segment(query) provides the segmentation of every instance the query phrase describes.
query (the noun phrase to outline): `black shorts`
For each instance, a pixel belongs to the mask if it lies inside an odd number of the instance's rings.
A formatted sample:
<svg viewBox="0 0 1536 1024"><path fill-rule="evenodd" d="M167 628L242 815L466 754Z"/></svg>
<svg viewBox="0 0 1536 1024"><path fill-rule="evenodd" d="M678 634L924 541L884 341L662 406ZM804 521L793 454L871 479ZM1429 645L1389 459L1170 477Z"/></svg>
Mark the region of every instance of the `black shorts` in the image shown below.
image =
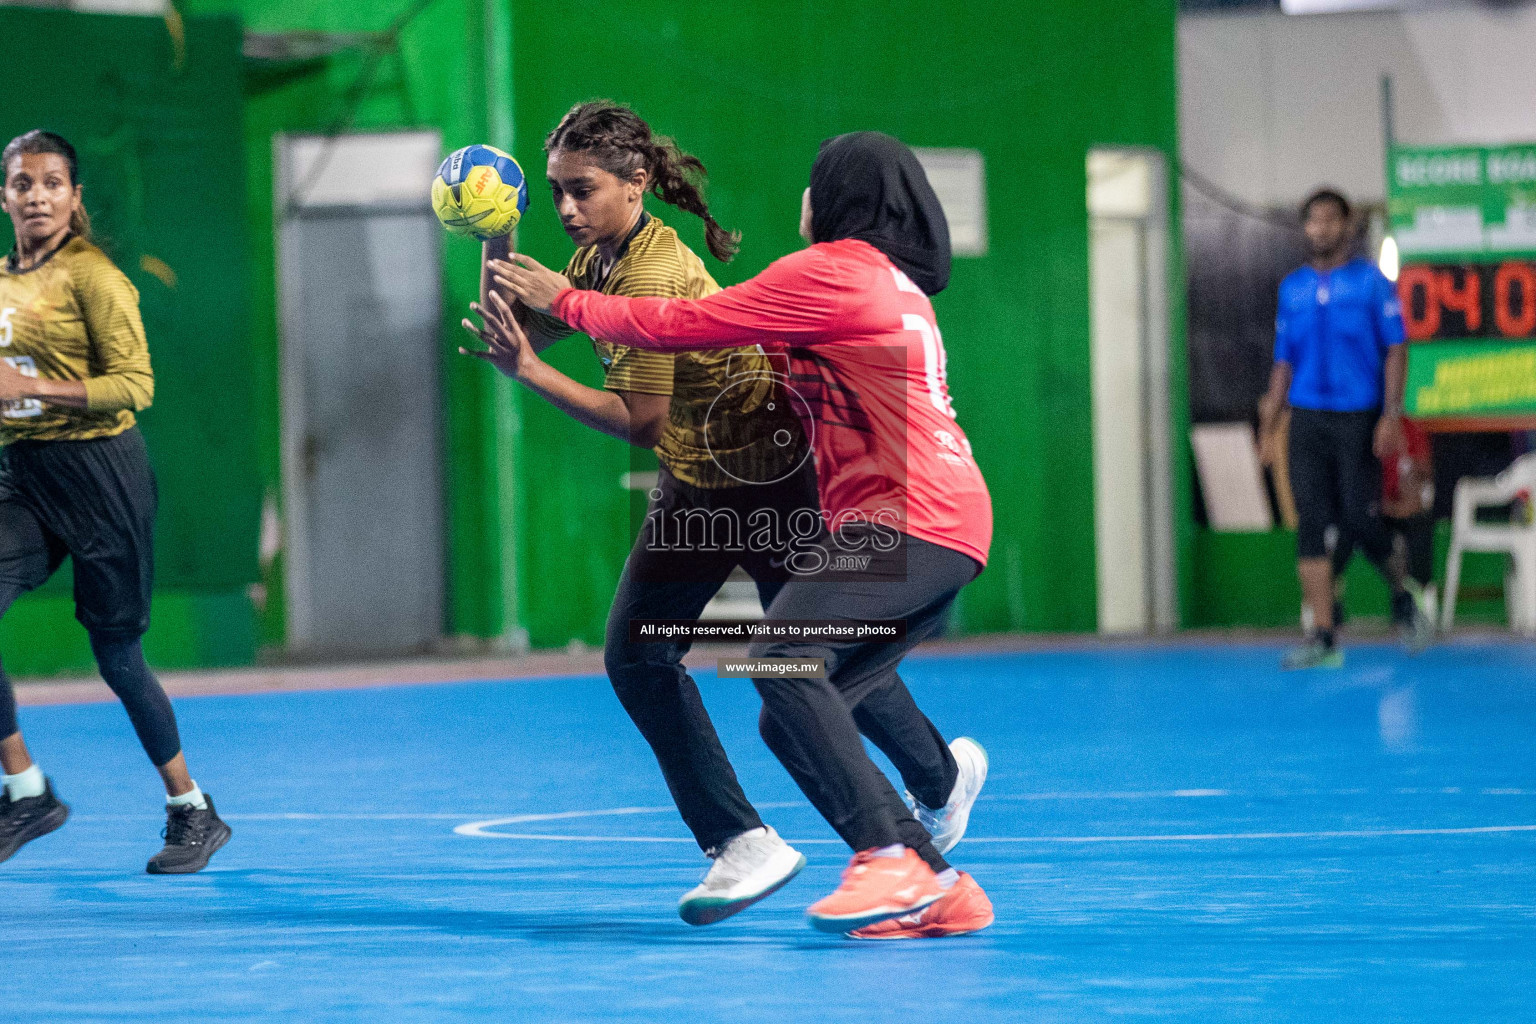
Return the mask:
<svg viewBox="0 0 1536 1024"><path fill-rule="evenodd" d="M1382 469L1373 451L1374 435L1380 411L1339 412L1294 408L1289 433L1289 472L1298 519L1298 555L1302 558L1328 558L1326 534L1330 525L1338 530L1335 563L1342 565L1357 546L1374 562L1382 564L1391 553L1391 540L1379 516L1382 497Z"/></svg>
<svg viewBox="0 0 1536 1024"><path fill-rule="evenodd" d="M81 441L18 441L0 450L0 580L26 592L44 584L68 555L73 561L76 617L93 637L111 642L137 639L148 630L153 579L153 534L157 503L157 487L141 434L134 428L110 438Z"/></svg>

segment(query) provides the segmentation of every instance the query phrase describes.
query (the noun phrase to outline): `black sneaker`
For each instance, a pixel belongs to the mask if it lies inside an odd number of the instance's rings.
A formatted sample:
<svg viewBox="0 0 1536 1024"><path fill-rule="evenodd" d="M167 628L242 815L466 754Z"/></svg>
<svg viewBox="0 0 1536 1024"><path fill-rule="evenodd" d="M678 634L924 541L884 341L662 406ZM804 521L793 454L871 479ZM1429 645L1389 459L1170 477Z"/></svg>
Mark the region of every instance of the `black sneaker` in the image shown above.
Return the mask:
<svg viewBox="0 0 1536 1024"><path fill-rule="evenodd" d="M12 800L7 792L0 786L0 862L7 860L25 844L57 829L65 823L69 814L69 807L57 799L51 787L51 780L45 780L45 790L41 796Z"/></svg>
<svg viewBox="0 0 1536 1024"><path fill-rule="evenodd" d="M212 855L228 841L232 830L216 813L212 798L205 793L206 809L199 809L188 804L167 808L167 824L161 835L166 841L164 848L147 863L146 871L153 874L173 874L197 872L206 866Z"/></svg>

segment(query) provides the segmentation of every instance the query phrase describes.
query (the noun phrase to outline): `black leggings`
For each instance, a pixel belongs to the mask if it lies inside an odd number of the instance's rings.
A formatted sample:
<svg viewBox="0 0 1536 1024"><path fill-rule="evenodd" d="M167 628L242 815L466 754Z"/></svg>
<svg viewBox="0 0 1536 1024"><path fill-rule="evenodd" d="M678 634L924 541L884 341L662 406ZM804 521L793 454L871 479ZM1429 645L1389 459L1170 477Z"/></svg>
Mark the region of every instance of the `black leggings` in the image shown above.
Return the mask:
<svg viewBox="0 0 1536 1024"><path fill-rule="evenodd" d="M173 759L181 750L178 728L172 707L162 687L148 668L138 639L99 638L92 634L91 646L103 679L123 704L147 755L156 767L161 767ZM0 665L0 739L8 738L19 731L13 685ZM0 617L4 614L22 591L14 584L0 582Z"/></svg>
<svg viewBox="0 0 1536 1024"><path fill-rule="evenodd" d="M616 695L654 753L677 809L702 849L716 848L729 838L763 825L733 770L694 682L681 662L691 645L685 641L636 642L629 637L631 618L696 619L738 564L754 578L764 608L772 606L788 576L780 552L743 550L703 551L652 543L648 525L642 529L627 562L609 615L604 663ZM908 788L929 807L945 803L959 771L938 729L924 716L893 672L888 686L859 710L859 728L894 762ZM660 494L651 508L735 511L744 520L766 502L778 508L782 518L797 508L816 508L814 476L776 486L705 490L682 484L663 469Z"/></svg>
<svg viewBox="0 0 1536 1024"><path fill-rule="evenodd" d="M897 748L926 749L943 739L919 735L927 722L897 674L898 663L913 646L942 632L955 596L980 571L976 561L951 549L907 536L902 551L883 569L878 560L862 578L839 581L795 580L784 586L768 610L769 620L902 619L906 621L906 640L896 643L845 642L826 640L757 642L750 647L752 658L825 658L827 679L760 678L754 681L764 701L760 727L765 741L826 820L855 852L900 843L916 850L937 872L948 867L892 785L867 754L860 740L861 730L890 755L877 733L882 722L900 722L905 733L891 744ZM927 806L943 805L956 777L950 774L944 790L909 788ZM909 767L892 758L906 780Z"/></svg>

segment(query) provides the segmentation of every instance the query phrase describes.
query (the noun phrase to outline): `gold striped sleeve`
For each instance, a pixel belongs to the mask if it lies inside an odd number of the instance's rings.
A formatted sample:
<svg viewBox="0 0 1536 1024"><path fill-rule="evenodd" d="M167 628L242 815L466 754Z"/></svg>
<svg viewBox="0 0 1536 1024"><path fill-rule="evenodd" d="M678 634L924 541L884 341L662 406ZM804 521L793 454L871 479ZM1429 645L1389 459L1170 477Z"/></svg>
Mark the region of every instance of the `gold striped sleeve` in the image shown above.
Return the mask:
<svg viewBox="0 0 1536 1024"><path fill-rule="evenodd" d="M604 289L607 294L633 298L656 297L667 298L688 297L687 271L675 257L670 258L664 253L646 251L632 253L620 262ZM671 396L674 391L675 355L620 346L611 346L611 361L607 366L604 384L606 390Z"/></svg>
<svg viewBox="0 0 1536 1024"><path fill-rule="evenodd" d="M93 356L92 374L84 380L88 410L93 412L142 411L152 404L154 392L154 381L149 352L140 312L138 291L123 273L101 253L86 253L71 269L71 279L89 337Z"/></svg>

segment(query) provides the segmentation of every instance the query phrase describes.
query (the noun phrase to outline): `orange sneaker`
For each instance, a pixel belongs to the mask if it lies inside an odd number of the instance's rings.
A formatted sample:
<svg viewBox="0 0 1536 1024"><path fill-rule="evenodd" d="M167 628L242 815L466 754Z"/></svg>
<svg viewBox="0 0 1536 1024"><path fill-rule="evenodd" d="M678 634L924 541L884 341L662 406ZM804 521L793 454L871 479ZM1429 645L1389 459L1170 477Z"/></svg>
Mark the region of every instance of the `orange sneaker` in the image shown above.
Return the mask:
<svg viewBox="0 0 1536 1024"><path fill-rule="evenodd" d="M968 873L960 872L958 881L937 901L918 912L887 920L850 932L850 938L879 940L954 936L982 930L994 922L993 906L982 889Z"/></svg>
<svg viewBox="0 0 1536 1024"><path fill-rule="evenodd" d="M834 892L808 908L807 915L811 926L823 932L843 933L921 910L947 894L939 885L934 872L911 848L904 848L901 857L881 857L871 849L857 853L843 873L841 883Z"/></svg>

